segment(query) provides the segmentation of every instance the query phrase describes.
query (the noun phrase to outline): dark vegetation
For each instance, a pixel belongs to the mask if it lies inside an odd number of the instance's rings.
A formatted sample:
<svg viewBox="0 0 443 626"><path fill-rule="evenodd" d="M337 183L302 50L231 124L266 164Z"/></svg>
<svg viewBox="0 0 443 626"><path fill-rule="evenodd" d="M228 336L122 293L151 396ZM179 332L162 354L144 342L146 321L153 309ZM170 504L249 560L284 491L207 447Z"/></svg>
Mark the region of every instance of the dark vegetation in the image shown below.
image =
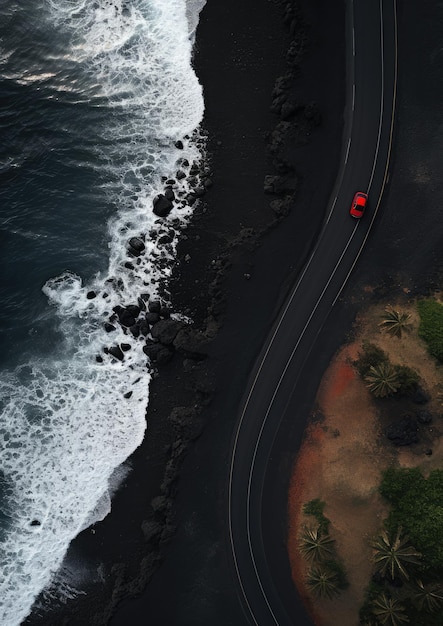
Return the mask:
<svg viewBox="0 0 443 626"><path fill-rule="evenodd" d="M390 505L391 509L382 532L373 542L374 575L367 591L366 601L360 612L360 624L387 624L393 626L404 623L417 624L421 626L442 626L443 592L443 470L433 470L426 479L419 469L398 469L390 468L383 473L380 492Z"/></svg>
<svg viewBox="0 0 443 626"><path fill-rule="evenodd" d="M366 381L367 385L376 397L385 397L395 394L404 395L408 395L415 392L419 386L420 379L418 374L414 369L404 365L396 364L391 363L389 357L381 348L370 342L364 341L362 345L362 350L359 354L357 360L353 363L362 378Z"/></svg>
<svg viewBox="0 0 443 626"><path fill-rule="evenodd" d="M305 503L303 509L304 513L315 518L318 525L314 528L304 528L300 538L299 545L301 553L311 566L307 576L307 585L313 594L319 597L331 599L339 595L342 590L346 589L349 585L344 567L336 552L335 542L329 535L330 520L323 514L325 503L318 498Z"/></svg>
<svg viewBox="0 0 443 626"><path fill-rule="evenodd" d="M420 318L420 323L418 331L420 337L426 342L430 354L436 358L441 363L443 363L443 306L433 298L418 301L417 306Z"/></svg>
<svg viewBox="0 0 443 626"><path fill-rule="evenodd" d="M406 469L391 468L383 473L379 489L380 493L390 506L390 512L379 535L372 542L373 574L360 615L360 623L373 626L382 625L395 626L407 623L423 626L443 626L443 470L433 470L426 478L418 468ZM362 343L362 349L353 365L375 397L380 398L380 410L390 415L393 408L392 400L386 404L388 397L401 397L419 404L427 402L429 397L422 387L419 375L413 368L391 362L388 354L376 345L367 341ZM423 299L416 304L420 318L418 334L426 342L429 354L443 364L443 306L434 299ZM410 315L395 310L387 309L380 328L401 340L402 332L411 331ZM414 428L433 420L429 411L412 410L397 423L401 430L406 430L408 420L414 422ZM409 438L402 432L397 445L408 445L417 441L415 437ZM389 434L393 427L392 421L386 432L387 436L395 443L395 439Z"/></svg>

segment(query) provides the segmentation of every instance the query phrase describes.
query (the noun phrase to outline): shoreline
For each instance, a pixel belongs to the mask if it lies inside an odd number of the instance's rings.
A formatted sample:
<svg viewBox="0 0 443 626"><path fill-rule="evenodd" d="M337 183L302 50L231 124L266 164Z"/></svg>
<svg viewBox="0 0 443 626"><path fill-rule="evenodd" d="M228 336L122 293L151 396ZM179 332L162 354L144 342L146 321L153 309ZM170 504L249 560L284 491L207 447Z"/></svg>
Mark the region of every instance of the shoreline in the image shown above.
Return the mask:
<svg viewBox="0 0 443 626"><path fill-rule="evenodd" d="M243 616L224 544L224 465L242 387L269 326L321 225L323 215L317 211L306 219L310 206L325 206L333 183L341 145L342 99L337 82L344 84L344 65L339 64L344 43L340 43L340 19L338 11L302 2L305 21L310 20L309 44L306 29L298 13L290 14L291 3L238 6L230 0L230 10L208 3L201 13L194 58L198 76L204 87L207 105L203 128L209 134L208 149L214 183L181 239L176 277L170 285L175 310L192 316L198 329L210 333L221 327L209 348L208 360L184 366L175 360L161 368L151 384L146 439L130 460L133 470L112 501L112 512L104 521L85 531L72 544L66 561L81 569L86 560L90 572L105 566L106 583L91 586L87 597L80 596L59 611L29 618L26 625L77 624L138 624L149 618L156 626L165 625L243 623ZM283 79L277 87L288 95L278 103L282 91L273 94L277 80L293 68L294 76L288 89ZM148 580L152 580L138 600L124 600L110 620L114 607L122 598L140 594ZM329 83L336 91L326 102L323 90ZM326 50L332 49L328 64L323 63ZM172 413L179 406L191 412ZM284 102L294 106L282 112ZM243 359L236 358L240 346ZM297 37L297 23L303 28ZM323 171L319 182L318 167Z"/></svg>

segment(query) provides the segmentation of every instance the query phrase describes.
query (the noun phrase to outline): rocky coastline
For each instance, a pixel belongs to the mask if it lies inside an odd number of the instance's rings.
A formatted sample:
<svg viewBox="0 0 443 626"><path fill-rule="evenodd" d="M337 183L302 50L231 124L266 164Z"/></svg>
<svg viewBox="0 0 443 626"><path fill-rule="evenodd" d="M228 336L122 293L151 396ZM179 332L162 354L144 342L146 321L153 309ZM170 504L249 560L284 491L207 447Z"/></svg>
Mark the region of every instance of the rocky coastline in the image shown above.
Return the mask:
<svg viewBox="0 0 443 626"><path fill-rule="evenodd" d="M129 461L132 471L113 500L113 511L104 521L85 531L73 542L65 564L74 571L87 563L89 581L86 593L46 613L44 596L25 624L141 624L147 614L156 626L188 623L185 616L158 606L155 584L147 586L161 566L162 572L183 567L171 544L181 541L177 534L188 489L192 487L185 462L207 429L205 446L210 451L222 412L220 400L230 376L230 362L239 349L247 352L241 368L244 376L290 283L300 269L324 217L320 211L306 219L305 210L314 201L326 202L336 171L340 151L344 81L344 5L325 12L318 1L311 6L295 1L262 2L255 18L252 6L237 7L232 18L224 17L228 31L237 19L237 50L231 50L227 71L247 93L247 101L238 105L228 128L224 128L212 105L217 98L227 102L226 85L211 77L217 52L211 49L219 9L207 3L198 32L195 65L207 92L212 85L214 92L207 95L207 113L202 124L206 138L206 160L198 170L188 171L186 162L178 168L174 179L164 179L164 192L154 201L153 212L166 224L160 240L167 254L157 262L170 264L169 247L180 226L168 217L174 205L187 202L195 207L190 225L179 233L178 257L171 278L161 291L161 299L151 299L148 294L135 294L134 304L116 307L106 324L111 343L98 358L124 359L127 345L111 342L117 324L134 337L145 337L144 352L156 371L150 387L147 438ZM244 620L223 556L223 577L220 588L235 619ZM319 74L326 80L342 85L327 101L314 72L332 40L336 50ZM128 269L144 254L148 233L128 241ZM222 449L214 453L217 458L226 457L225 443L236 417L231 415L220 438ZM314 173L319 164L318 145L330 148L319 160L324 169L320 187ZM192 193L181 195L181 181L191 178ZM251 101L257 81L261 90L257 105ZM158 578L163 595L171 593L168 583ZM251 326L250 307L261 310ZM256 36L266 22L267 33L260 42ZM237 157L236 133L244 133ZM241 38L246 29L255 29L247 42ZM252 111L252 126L244 121L245 112ZM195 609L193 624L205 623ZM236 379L236 394L241 392L242 379ZM268 54L270 60L262 67L259 62ZM247 179L246 171L253 171L253 180ZM221 489L218 476L213 488ZM217 616L221 623L227 623L223 615ZM218 613L213 605L208 614Z"/></svg>

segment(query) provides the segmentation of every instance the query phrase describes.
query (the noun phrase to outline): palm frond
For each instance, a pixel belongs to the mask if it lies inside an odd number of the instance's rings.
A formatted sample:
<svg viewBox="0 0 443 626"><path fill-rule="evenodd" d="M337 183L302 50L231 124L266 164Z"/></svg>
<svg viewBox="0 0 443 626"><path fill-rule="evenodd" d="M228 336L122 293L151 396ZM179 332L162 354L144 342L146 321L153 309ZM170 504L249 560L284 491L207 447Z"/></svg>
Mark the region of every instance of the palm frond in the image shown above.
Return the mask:
<svg viewBox="0 0 443 626"><path fill-rule="evenodd" d="M395 534L391 534L384 530L372 543L372 547L374 551L373 558L376 568L383 576L389 576L392 581L395 577L399 576L407 580L409 579L409 574L408 569L412 566L420 563L420 555L410 543L408 538L402 534L402 529L398 528Z"/></svg>
<svg viewBox="0 0 443 626"><path fill-rule="evenodd" d="M409 619L405 613L405 609L398 600L389 597L384 593L383 593L374 600L372 610L373 613L381 624L389 626L400 626L401 624L408 623Z"/></svg>
<svg viewBox="0 0 443 626"><path fill-rule="evenodd" d="M397 391L401 384L396 369L389 363L381 363L378 365L370 367L368 372L365 377L365 380L370 391L377 397L385 397L391 395Z"/></svg>
<svg viewBox="0 0 443 626"><path fill-rule="evenodd" d="M332 599L339 595L340 591L338 578L336 574L324 567L319 566L315 566L309 570L307 581L307 587L318 597Z"/></svg>
<svg viewBox="0 0 443 626"><path fill-rule="evenodd" d="M379 324L381 328L393 336L401 338L403 331L409 331L411 327L411 314L406 313L386 306L384 318Z"/></svg>
<svg viewBox="0 0 443 626"><path fill-rule="evenodd" d="M323 561L330 557L332 553L332 548L334 541L329 534L322 533L320 527L320 526L315 529L304 527L299 543L299 548L302 554L309 562L316 563Z"/></svg>

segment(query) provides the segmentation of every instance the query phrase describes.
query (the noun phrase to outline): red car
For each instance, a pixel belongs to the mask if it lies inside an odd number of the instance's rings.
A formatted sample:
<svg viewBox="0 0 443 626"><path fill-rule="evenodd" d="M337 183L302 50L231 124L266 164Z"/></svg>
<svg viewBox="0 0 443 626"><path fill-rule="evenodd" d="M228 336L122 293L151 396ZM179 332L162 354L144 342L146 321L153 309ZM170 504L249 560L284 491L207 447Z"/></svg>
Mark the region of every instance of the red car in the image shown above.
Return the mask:
<svg viewBox="0 0 443 626"><path fill-rule="evenodd" d="M350 210L350 215L356 218L360 218L363 216L367 203L368 199L368 195L363 192L357 192L354 197Z"/></svg>

